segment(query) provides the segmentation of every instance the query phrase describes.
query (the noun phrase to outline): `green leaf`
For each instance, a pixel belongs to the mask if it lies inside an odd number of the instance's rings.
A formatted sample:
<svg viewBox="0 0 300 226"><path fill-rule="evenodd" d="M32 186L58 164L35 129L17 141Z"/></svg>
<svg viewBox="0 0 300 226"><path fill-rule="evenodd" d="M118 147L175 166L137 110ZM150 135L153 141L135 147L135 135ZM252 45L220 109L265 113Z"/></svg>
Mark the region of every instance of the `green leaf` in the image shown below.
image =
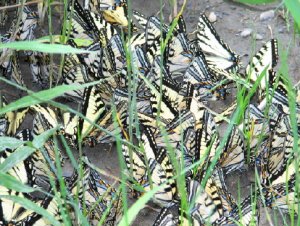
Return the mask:
<svg viewBox="0 0 300 226"><path fill-rule="evenodd" d="M0 171L4 173L8 171L13 167L30 156L30 155L37 150L33 148L26 146L22 146L18 148L7 158L5 160L1 165L0 163Z"/></svg>
<svg viewBox="0 0 300 226"><path fill-rule="evenodd" d="M234 0L237 2L248 4L263 4L275 2L277 0Z"/></svg>
<svg viewBox="0 0 300 226"><path fill-rule="evenodd" d="M94 43L90 40L86 39L72 38L68 38L73 40L74 40L74 41L77 45L81 47L84 46L88 46ZM50 38L51 36L46 36L42 37L36 40L41 43L46 42L51 42L51 38ZM52 40L55 42L60 42L60 40L61 40L63 36L61 35L52 35L52 36Z"/></svg>
<svg viewBox="0 0 300 226"><path fill-rule="evenodd" d="M19 204L26 209L32 210L38 214L42 215L50 224L48 225L61 226L61 224L56 220L55 219L52 214L51 214L41 207L35 203L25 198L20 197L16 196L6 196L0 195L0 199L5 199L13 201L14 203L18 203Z"/></svg>
<svg viewBox="0 0 300 226"><path fill-rule="evenodd" d="M23 144L25 143L25 142L15 138L11 137L0 137L0 151L7 149L15 149L19 147ZM0 112L2 110L1 108Z"/></svg>
<svg viewBox="0 0 300 226"><path fill-rule="evenodd" d="M58 128L53 128L51 129L50 129L37 136L35 136L32 142L33 146L37 149L39 149L44 146L45 142L49 139L50 136L54 135L54 132L55 134Z"/></svg>
<svg viewBox="0 0 300 226"><path fill-rule="evenodd" d="M0 172L0 178L1 178L0 182L0 186L2 186L14 191L28 193L35 191L35 189L26 185L22 183L18 180L14 178L15 177L9 175L2 172Z"/></svg>
<svg viewBox="0 0 300 226"><path fill-rule="evenodd" d="M299 28L300 24L300 0L284 0L285 5L288 10L289 10L298 26Z"/></svg>
<svg viewBox="0 0 300 226"><path fill-rule="evenodd" d="M4 114L4 113L13 111L22 108L48 101L53 99L64 94L66 92L74 90L82 89L100 83L100 81L96 81L94 82L88 83L80 85L79 84L69 85L63 85L59 86L46 90L30 94L30 95L23 97L19 99L14 102L10 103L2 108L0 110L0 115ZM0 77L0 81L4 79Z"/></svg>
<svg viewBox="0 0 300 226"><path fill-rule="evenodd" d="M12 42L1 44L0 45L0 50L3 49L9 49L22 50L35 51L49 53L65 54L70 53L90 53L93 51L89 51L75 48L69 45L54 44L50 44L42 43L38 41L18 41L16 42Z"/></svg>

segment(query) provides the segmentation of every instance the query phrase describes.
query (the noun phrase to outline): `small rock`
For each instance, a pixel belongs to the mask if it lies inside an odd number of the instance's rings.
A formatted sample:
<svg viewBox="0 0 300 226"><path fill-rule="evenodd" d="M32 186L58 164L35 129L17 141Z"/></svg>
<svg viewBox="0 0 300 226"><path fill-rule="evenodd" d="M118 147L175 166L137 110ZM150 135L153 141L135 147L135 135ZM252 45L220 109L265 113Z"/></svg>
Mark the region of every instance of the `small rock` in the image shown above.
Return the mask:
<svg viewBox="0 0 300 226"><path fill-rule="evenodd" d="M262 40L263 38L264 37L260 34L256 34L256 38L255 36L256 40Z"/></svg>
<svg viewBox="0 0 300 226"><path fill-rule="evenodd" d="M250 28L245 28L240 34L240 36L245 38L246 37L250 36L252 34L253 30Z"/></svg>
<svg viewBox="0 0 300 226"><path fill-rule="evenodd" d="M216 22L217 21L217 17L215 13L213 12L211 12L208 17L209 21L212 23Z"/></svg>
<svg viewBox="0 0 300 226"><path fill-rule="evenodd" d="M266 11L260 14L260 20L262 21L269 20L273 18L274 18L275 14L274 10L268 10L270 11Z"/></svg>
<svg viewBox="0 0 300 226"><path fill-rule="evenodd" d="M284 28L282 27L278 29L279 34L280 33L284 33Z"/></svg>

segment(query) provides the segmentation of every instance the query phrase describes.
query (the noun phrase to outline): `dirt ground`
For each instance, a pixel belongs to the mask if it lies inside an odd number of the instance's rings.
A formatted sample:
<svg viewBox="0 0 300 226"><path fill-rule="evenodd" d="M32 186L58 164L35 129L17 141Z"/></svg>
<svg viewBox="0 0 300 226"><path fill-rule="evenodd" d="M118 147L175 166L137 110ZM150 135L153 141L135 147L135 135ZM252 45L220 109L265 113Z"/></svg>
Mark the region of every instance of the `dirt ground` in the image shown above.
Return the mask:
<svg viewBox="0 0 300 226"><path fill-rule="evenodd" d="M278 8L280 3L256 6L250 6L236 3L230 0L188 0L187 6L184 12L184 17L186 21L188 32L193 32L197 25L198 18L200 14L204 13L208 16L212 12L216 13L217 19L214 25L218 33L223 39L235 52L241 56L245 67L250 58L264 43L272 38L278 38L280 51L290 49L288 58L290 75L295 84L300 78L300 46L299 37L295 42L293 30L293 23L289 20L287 21L282 17L283 13L282 8ZM119 176L118 159L117 154L114 147L99 145L94 148L87 148L86 152L93 164L117 177ZM226 177L226 184L236 199L239 185L242 197L246 197L250 192L250 184L254 181L253 174L250 170L242 173L235 173L231 174ZM259 225L263 226L270 225L283 225L283 218L287 217L275 211L263 208L259 209L261 214ZM141 225L145 226L152 225L154 220L158 214L159 208L153 205L149 207L144 208L139 214L133 225ZM133 8L138 10L148 16L155 14L160 10L160 1L156 0L151 1L137 0L133 0ZM215 104L211 104L216 111L220 111L223 107L227 106L233 101L231 97L226 100ZM261 13L270 10L275 10L275 16L269 20L261 21L260 18ZM164 0L165 6L163 9L164 15L167 21L171 11L168 1ZM253 32L252 36L244 37L240 35L241 31L247 28L251 28ZM0 84L2 93L13 93L9 87ZM25 81L29 88L33 88L29 77ZM70 168L67 163L66 170L66 174L71 174ZM270 218L273 224L269 223L266 213L270 214ZM261 35L261 40L255 40L256 34ZM112 183L114 180L108 177L107 180ZM29 71L27 65L25 70ZM32 124L27 124L28 128Z"/></svg>

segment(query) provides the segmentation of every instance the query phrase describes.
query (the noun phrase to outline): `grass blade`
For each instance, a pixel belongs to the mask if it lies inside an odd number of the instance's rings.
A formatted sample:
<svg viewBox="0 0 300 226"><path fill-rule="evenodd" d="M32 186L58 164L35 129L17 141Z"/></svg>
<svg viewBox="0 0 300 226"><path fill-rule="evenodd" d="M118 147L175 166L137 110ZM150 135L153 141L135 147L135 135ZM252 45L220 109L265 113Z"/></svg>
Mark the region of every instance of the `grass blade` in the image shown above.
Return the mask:
<svg viewBox="0 0 300 226"><path fill-rule="evenodd" d="M0 115L4 114L4 113L13 111L22 108L29 107L29 106L37 104L51 100L62 95L66 92L74 90L81 89L98 84L100 82L98 81L94 82L93 82L80 85L63 85L55 87L51 89L43 90L39 92L33 93L27 96L23 97L19 99L14 102L10 103L2 108L0 110ZM0 80L7 80L5 79L4 79L0 77Z"/></svg>
<svg viewBox="0 0 300 226"><path fill-rule="evenodd" d="M34 191L36 190L20 182L12 176L9 175L2 172L0 172L0 178L1 178L0 182L0 186L3 186L7 188L8 189L13 190L19 192L29 193Z"/></svg>
<svg viewBox="0 0 300 226"><path fill-rule="evenodd" d="M47 53L66 54L71 53L75 54L84 53L90 53L93 51L90 51L79 49L74 48L69 45L54 44L50 44L42 43L38 41L19 41L17 42L12 42L1 44L0 45L0 50L3 49L13 49L18 51L21 50L34 51Z"/></svg>
<svg viewBox="0 0 300 226"><path fill-rule="evenodd" d="M11 137L0 137L0 152L6 149L15 149L19 147L23 144L25 143L25 142L15 138ZM2 110L1 108L0 112Z"/></svg>
<svg viewBox="0 0 300 226"><path fill-rule="evenodd" d="M30 155L36 151L36 149L31 147L26 146L22 146L18 148L10 155L5 160L1 165L0 163L0 170L2 173L6 173L8 171L20 162L24 160L30 156Z"/></svg>

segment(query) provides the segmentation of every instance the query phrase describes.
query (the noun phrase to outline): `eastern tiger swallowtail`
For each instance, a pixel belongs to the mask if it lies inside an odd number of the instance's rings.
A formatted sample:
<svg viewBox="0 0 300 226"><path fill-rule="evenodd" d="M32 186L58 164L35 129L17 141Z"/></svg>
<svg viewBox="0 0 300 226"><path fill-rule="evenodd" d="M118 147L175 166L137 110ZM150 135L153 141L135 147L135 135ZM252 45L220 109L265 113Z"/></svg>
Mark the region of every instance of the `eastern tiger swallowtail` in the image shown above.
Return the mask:
<svg viewBox="0 0 300 226"><path fill-rule="evenodd" d="M28 112L29 108L21 108L15 111L4 113L4 119L6 123L6 129L5 134L10 135L15 135L19 127L20 127L24 120ZM8 104L3 96L2 102L4 106Z"/></svg>
<svg viewBox="0 0 300 226"><path fill-rule="evenodd" d="M290 179L286 182L263 188L263 192L265 200L266 206L273 208L279 209L285 213L289 213L292 211L296 213L297 215L299 212L299 207L298 207L300 202L299 199L296 194L296 178L294 174Z"/></svg>
<svg viewBox="0 0 300 226"><path fill-rule="evenodd" d="M211 98L215 98L213 99L220 97L224 100L226 92L224 92L221 87L221 89L217 87L217 82L210 70L205 59L205 57L202 53L198 53L193 59L193 60L189 65L183 76L184 83L185 82L189 82L194 85L195 89L199 92L199 96L200 100L210 99Z"/></svg>
<svg viewBox="0 0 300 226"><path fill-rule="evenodd" d="M259 210L259 206L258 202L254 200L254 196L248 196L243 200L241 204L236 207L230 212L228 217L223 218L222 220L218 222L218 225L235 225L239 224L247 226L258 225L260 216Z"/></svg>
<svg viewBox="0 0 300 226"><path fill-rule="evenodd" d="M158 186L162 186L155 194L153 197L153 201L159 205L164 206L168 205L168 203L172 201L174 198L176 194L177 190L175 181L176 180L171 178L174 176L173 167L167 154L166 150L162 149L161 149L158 157L154 158L156 159L151 158L148 160L149 164L149 175L148 179L149 183L148 186L145 186L145 190L147 191Z"/></svg>
<svg viewBox="0 0 300 226"><path fill-rule="evenodd" d="M115 140L115 135L120 133L124 124L125 124L128 116L127 107L128 107L128 103L124 101L122 101L113 108L112 108L105 113L98 122L99 123L96 124L106 130L101 130L97 128L96 128L90 133L88 138L90 138L83 142L91 142L92 144L105 143L109 143ZM120 123L116 128L115 121L115 117L117 117L117 122Z"/></svg>
<svg viewBox="0 0 300 226"><path fill-rule="evenodd" d="M47 87L47 86L49 82L48 76L50 72L50 58L49 54L38 52L32 52L29 56L29 62L32 75L34 84L35 83L37 83L43 87Z"/></svg>
<svg viewBox="0 0 300 226"><path fill-rule="evenodd" d="M169 40L168 45L165 51L166 63L168 66L171 73L172 73L185 70L192 59L192 54L189 49L188 42L187 38L185 33L180 33L176 36L174 36Z"/></svg>
<svg viewBox="0 0 300 226"><path fill-rule="evenodd" d="M223 212L222 207L222 203L220 197L219 198L216 192L213 197L210 197L208 193L201 187L200 183L194 180L189 180L187 183L187 187L188 201L191 207L191 211L189 214L191 217L192 225L201 225L207 223L211 224L215 223L222 218L222 214Z"/></svg>
<svg viewBox="0 0 300 226"><path fill-rule="evenodd" d="M289 126L289 116L283 114L283 116L279 116L279 119L275 126L272 128L271 133L269 138L269 142L262 154L261 169L261 175L262 185L268 188L271 187L278 186L287 182L292 182L299 169L297 166L293 150L293 145L294 139L290 131Z"/></svg>
<svg viewBox="0 0 300 226"><path fill-rule="evenodd" d="M55 128L62 129L58 127L60 123L57 115L55 111L56 110L49 107L45 107L40 105L32 105L34 106L30 106L30 109L34 111L33 128L33 132L36 136L37 135L41 134L47 130Z"/></svg>
<svg viewBox="0 0 300 226"><path fill-rule="evenodd" d="M224 149L220 159L220 163L221 167L225 170L226 174L227 174L236 170L242 170L240 169L244 166L245 160L245 156L246 148L245 146L243 137L240 131L239 131L237 127L234 127L230 134L226 143L224 147Z"/></svg>
<svg viewBox="0 0 300 226"><path fill-rule="evenodd" d="M219 36L212 25L204 14L199 17L196 34L197 38L193 44L200 47L201 50L205 53L206 59L208 63L211 67L214 67L226 70L230 70L234 71L238 69L239 65L239 56L235 54L223 40Z"/></svg>
<svg viewBox="0 0 300 226"><path fill-rule="evenodd" d="M268 78L269 80L269 76L268 73L273 73L269 71L271 70L277 65L278 57L278 46L277 41L276 39L272 39L264 45L257 53L258 54L254 55L252 59L246 68L246 74L250 79L250 81L254 84L264 71L266 73L266 77L265 75L260 82L259 87L259 98L263 100L263 94L266 90L269 83Z"/></svg>
<svg viewBox="0 0 300 226"><path fill-rule="evenodd" d="M69 34L71 38L88 40L93 42L98 41L103 45L101 46L106 46L106 42L114 35L117 34L116 29L104 19L103 15L97 14L84 9L77 0L73 4L69 4L68 20L71 24L71 28L67 27L67 34Z"/></svg>
<svg viewBox="0 0 300 226"><path fill-rule="evenodd" d="M172 203L167 207L162 208L159 214L156 218L154 222L153 226L171 226L178 225L179 223L179 216L180 214L179 207L178 203Z"/></svg>

